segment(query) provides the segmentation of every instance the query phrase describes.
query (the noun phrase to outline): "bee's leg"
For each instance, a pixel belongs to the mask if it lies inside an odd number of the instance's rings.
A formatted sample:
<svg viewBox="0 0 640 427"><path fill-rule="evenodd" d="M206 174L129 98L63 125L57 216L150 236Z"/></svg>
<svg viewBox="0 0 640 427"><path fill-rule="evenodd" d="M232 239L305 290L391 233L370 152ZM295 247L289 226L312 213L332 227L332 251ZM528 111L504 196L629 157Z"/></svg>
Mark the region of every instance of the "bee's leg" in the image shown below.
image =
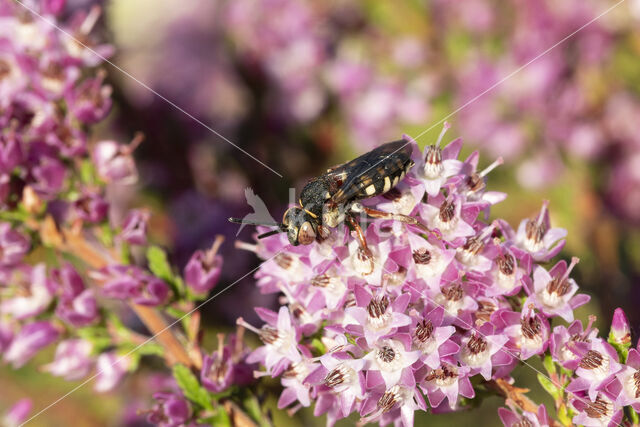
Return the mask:
<svg viewBox="0 0 640 427"><path fill-rule="evenodd" d="M330 231L328 227L325 227L321 225L317 225L317 236L316 241L321 242L328 238L330 234Z"/></svg>
<svg viewBox="0 0 640 427"><path fill-rule="evenodd" d="M360 225L352 215L346 215L346 219L355 231L360 245L360 248L363 252L368 258L372 258L372 253L368 247L364 233Z"/></svg>
<svg viewBox="0 0 640 427"><path fill-rule="evenodd" d="M363 212L370 216L374 218L391 219L400 221L409 224L414 225L420 228L426 232L431 233L432 231L425 225L416 218L407 215L390 213L367 207L362 206L361 208Z"/></svg>

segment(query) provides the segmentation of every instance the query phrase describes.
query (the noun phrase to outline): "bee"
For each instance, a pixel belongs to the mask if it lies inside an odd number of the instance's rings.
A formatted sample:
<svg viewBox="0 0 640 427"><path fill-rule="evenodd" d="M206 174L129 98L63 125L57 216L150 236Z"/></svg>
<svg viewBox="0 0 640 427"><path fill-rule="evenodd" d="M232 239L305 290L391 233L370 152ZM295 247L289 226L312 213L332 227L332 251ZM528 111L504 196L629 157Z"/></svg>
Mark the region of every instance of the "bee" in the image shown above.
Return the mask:
<svg viewBox="0 0 640 427"><path fill-rule="evenodd" d="M374 218L394 219L418 226L427 231L427 227L411 216L389 213L363 206L359 201L386 193L397 185L414 165L411 156L412 146L402 139L386 143L350 161L331 168L325 173L308 181L301 191L298 206L292 207L285 212L281 223L277 223L245 221L237 218L228 218L232 222L241 224L262 225L272 225L277 229L258 235L259 239L286 231L290 245L307 245L327 237L329 233L328 228L334 228L346 220L356 232L361 248L369 252L363 232L355 217L357 213L363 213Z"/></svg>

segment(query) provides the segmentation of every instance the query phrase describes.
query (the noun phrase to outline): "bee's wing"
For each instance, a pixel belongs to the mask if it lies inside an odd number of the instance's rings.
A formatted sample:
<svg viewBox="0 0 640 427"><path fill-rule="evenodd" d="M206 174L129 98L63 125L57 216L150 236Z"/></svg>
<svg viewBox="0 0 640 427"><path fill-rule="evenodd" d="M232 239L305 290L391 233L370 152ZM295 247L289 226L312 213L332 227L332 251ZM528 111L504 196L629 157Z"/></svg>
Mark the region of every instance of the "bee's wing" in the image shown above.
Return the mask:
<svg viewBox="0 0 640 427"><path fill-rule="evenodd" d="M335 173L339 170L345 177L344 181L338 190L332 195L331 202L336 203L343 203L349 200L370 197L381 194L389 190L394 177L399 177L401 173L406 172L412 150L411 144L403 140L399 140L384 144L365 154L340 166L335 170L329 173ZM385 185L385 177L389 178L390 185Z"/></svg>

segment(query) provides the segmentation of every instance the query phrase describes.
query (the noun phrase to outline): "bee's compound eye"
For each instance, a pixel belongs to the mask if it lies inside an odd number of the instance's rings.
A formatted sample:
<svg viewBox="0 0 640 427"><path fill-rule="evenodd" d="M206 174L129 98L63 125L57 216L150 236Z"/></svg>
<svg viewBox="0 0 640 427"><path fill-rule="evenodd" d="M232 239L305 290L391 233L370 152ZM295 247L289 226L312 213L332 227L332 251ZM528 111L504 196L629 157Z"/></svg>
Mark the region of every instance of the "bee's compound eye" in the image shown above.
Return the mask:
<svg viewBox="0 0 640 427"><path fill-rule="evenodd" d="M310 222L306 221L301 226L298 233L298 240L300 244L306 245L310 244L316 239L316 234Z"/></svg>
<svg viewBox="0 0 640 427"><path fill-rule="evenodd" d="M287 236L289 241L291 245L296 246L300 243L298 240L299 228L294 226L289 226L287 230Z"/></svg>

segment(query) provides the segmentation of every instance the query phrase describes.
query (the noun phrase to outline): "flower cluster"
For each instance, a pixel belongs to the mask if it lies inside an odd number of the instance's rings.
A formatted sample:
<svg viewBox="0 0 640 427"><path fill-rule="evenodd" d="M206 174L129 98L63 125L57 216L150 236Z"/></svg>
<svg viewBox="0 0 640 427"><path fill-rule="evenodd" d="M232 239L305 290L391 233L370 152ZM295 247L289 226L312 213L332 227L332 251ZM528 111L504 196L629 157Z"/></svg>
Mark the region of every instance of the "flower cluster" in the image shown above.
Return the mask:
<svg viewBox="0 0 640 427"><path fill-rule="evenodd" d="M243 244L265 259L257 274L257 284L264 293L282 292L282 305L277 313L263 308L255 309L266 324L258 329L239 319L239 323L256 332L264 344L256 349L247 360L261 363L265 370L259 374L280 377L284 388L278 404L282 408L292 405L296 408L315 404L315 415L327 413L329 425L357 411L365 421L398 422L411 427L416 410L450 411L460 408L476 394L471 379L477 376L480 384L510 384L510 373L517 364L550 351L556 362L573 375L568 389L574 396L572 410L577 424L615 420L620 406L629 402L603 401L606 384L622 368L612 347L574 319L574 309L588 302L589 297L578 293L578 284L570 277L579 259L550 263L564 245L565 229L551 227L549 205L545 202L538 213L522 221L516 231L501 219L486 222L492 205L504 199L506 194L486 191L486 174L502 160L480 171L476 152L463 161L457 160L461 146L460 138L440 147L446 126L437 142L421 152L410 138L404 137L413 147L415 165L401 183L385 195L362 202L385 211L417 217L432 231L426 235L421 227L392 220L374 220L364 231L369 251L363 250L345 227L336 229L323 241L307 246L291 247L284 236L265 239L254 246ZM548 425L546 413L520 415L506 410L500 414L507 425L528 417L538 419L538 425ZM554 317L573 324L550 328ZM635 388L625 388L625 396L634 396ZM630 368L625 379L636 372Z"/></svg>
<svg viewBox="0 0 640 427"><path fill-rule="evenodd" d="M111 391L128 371L134 371L143 355L165 356L170 362L194 363L183 349L180 357L168 354L177 342L159 344L136 332L126 322L127 307L134 311L153 334L167 326L162 315L152 310L178 303L187 308L217 285L223 260L217 253L222 242L218 238L208 252L197 251L185 269L185 279L174 273L162 249L149 245L147 235L148 211L137 209L129 211L121 221L115 221L105 195L108 184L132 184L139 176L131 153L143 138L139 135L128 145L109 140L91 141L92 126L104 119L111 107L111 88L104 83L105 73L95 68L112 50L111 46L97 44L90 34L100 15L99 8L74 13L64 20L57 17L68 15L64 1L46 1L37 2L0 2L0 190L0 360L14 368L22 367L47 346L56 345L53 360L41 366L42 371L74 382L95 373L94 389L99 392ZM209 367L221 363L238 367L245 358L239 345L234 351L224 351L224 362L209 358ZM146 266L130 254L133 246L147 250ZM244 380L239 367L237 376L226 380L227 385ZM201 350L197 347L192 358L201 362ZM43 250L52 256L42 256Z"/></svg>
<svg viewBox="0 0 640 427"><path fill-rule="evenodd" d="M461 133L465 140L513 161L517 158L520 162L517 176L522 187L537 187L553 184L564 170L563 153L604 168L605 185L596 184L595 188L606 191L606 199L621 216L638 222L638 177L631 172L638 163L637 152L640 141L631 124L640 111L640 100L635 89L634 73L612 71L610 64L617 60L619 64L634 56L634 47L626 41L637 36L637 17L621 11L631 7L625 4L601 17L612 5L605 1L582 2L572 0L559 7L551 0L535 0L524 5L517 0L505 2L499 9L491 0L475 0L462 4L445 0L433 3L435 15L439 17L434 23L441 31L457 40L455 54L442 58L453 78L450 88L456 106L466 105L460 113ZM529 155L534 144L535 154ZM511 21L514 25L500 25Z"/></svg>

